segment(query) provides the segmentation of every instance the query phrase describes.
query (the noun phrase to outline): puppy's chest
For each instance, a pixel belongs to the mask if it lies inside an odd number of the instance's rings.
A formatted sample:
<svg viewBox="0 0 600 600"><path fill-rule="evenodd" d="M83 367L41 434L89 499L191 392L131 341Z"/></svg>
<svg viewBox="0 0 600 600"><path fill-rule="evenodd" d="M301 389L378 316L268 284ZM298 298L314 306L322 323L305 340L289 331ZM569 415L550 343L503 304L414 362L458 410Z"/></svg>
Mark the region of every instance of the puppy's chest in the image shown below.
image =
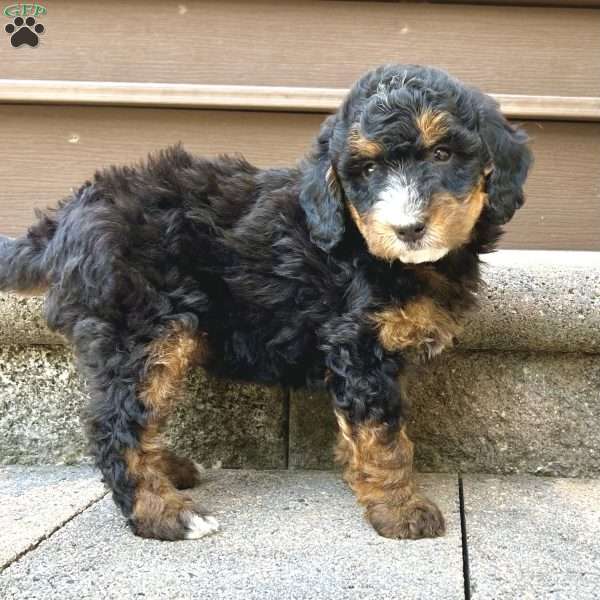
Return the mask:
<svg viewBox="0 0 600 600"><path fill-rule="evenodd" d="M454 344L456 338L462 331L466 312L474 303L474 297L471 291L459 285L450 285L443 281L443 285L426 287L409 300L402 302L393 301L370 315L382 346L389 351L415 350L420 357L431 358Z"/></svg>

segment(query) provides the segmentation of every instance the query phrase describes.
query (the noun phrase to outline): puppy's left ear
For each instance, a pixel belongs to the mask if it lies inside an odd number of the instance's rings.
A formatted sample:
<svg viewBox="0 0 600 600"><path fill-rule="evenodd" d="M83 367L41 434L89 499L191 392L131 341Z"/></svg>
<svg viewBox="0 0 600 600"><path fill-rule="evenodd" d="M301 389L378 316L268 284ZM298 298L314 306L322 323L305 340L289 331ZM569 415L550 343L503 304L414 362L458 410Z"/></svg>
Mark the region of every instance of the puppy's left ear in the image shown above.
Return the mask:
<svg viewBox="0 0 600 600"><path fill-rule="evenodd" d="M488 152L488 172L486 176L486 191L488 195L488 203L484 211L484 217L490 222L496 224L503 224L509 221L513 216L515 211L523 205L524 201L523 186L532 162L532 155L527 146L528 137L524 130L513 126L504 118L500 111L499 105L490 97L482 95L479 113L479 131Z"/></svg>
<svg viewBox="0 0 600 600"><path fill-rule="evenodd" d="M332 162L331 153L331 142L335 125L337 121L337 115L332 115L326 119L319 133L315 150L303 166L303 172L300 195L300 203L305 213L311 240L324 251L329 252L342 238L345 228L344 224L343 193Z"/></svg>

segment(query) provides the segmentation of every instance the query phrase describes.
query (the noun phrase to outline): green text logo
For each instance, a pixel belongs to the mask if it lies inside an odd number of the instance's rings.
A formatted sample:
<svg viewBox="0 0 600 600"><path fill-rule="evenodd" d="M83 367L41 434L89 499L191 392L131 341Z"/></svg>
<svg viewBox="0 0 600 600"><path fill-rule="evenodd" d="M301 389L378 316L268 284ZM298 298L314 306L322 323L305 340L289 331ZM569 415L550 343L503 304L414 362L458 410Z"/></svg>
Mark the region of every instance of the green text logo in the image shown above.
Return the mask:
<svg viewBox="0 0 600 600"><path fill-rule="evenodd" d="M43 6L34 2L33 4L16 4L5 7L3 11L3 14L8 17L20 17L45 15L47 13L47 9Z"/></svg>

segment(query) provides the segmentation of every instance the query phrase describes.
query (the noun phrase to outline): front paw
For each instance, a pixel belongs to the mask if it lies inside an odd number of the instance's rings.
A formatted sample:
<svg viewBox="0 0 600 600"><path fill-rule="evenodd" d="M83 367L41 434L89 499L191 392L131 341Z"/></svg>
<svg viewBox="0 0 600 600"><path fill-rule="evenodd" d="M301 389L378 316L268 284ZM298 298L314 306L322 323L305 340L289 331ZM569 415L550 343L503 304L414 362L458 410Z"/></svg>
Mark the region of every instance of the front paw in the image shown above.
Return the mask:
<svg viewBox="0 0 600 600"><path fill-rule="evenodd" d="M412 498L401 504L395 504L391 502L384 502L369 505L366 510L366 517L378 534L386 538L403 539L411 539L432 538L444 535L445 531L445 522L443 516L437 506L426 498L415 494Z"/></svg>
<svg viewBox="0 0 600 600"><path fill-rule="evenodd" d="M408 351L416 356L419 360L432 358L447 348L452 346L456 337L462 329L460 321L449 311L428 298L420 298L400 307L389 308L375 314L373 318L379 332L378 337L383 347L389 351Z"/></svg>

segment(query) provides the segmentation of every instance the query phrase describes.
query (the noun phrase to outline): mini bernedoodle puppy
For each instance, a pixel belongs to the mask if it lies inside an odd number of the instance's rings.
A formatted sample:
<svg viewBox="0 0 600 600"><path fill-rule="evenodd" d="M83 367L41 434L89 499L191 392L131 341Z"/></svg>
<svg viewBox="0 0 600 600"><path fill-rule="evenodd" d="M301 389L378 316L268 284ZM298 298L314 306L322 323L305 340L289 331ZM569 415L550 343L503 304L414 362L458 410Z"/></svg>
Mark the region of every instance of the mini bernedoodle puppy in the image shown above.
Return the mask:
<svg viewBox="0 0 600 600"><path fill-rule="evenodd" d="M390 64L367 73L353 87L337 112L326 119L309 156L294 168L258 169L239 157L204 158L193 156L177 145L149 159L145 166L106 168L39 220L21 240L0 239L0 289L26 293L45 292L47 324L70 339L93 398L87 416L93 457L136 535L167 540L199 538L218 530L217 520L205 514L182 489L196 485L198 473L193 461L175 455L161 443L161 430L188 370L196 364L219 377L289 386L326 385L340 426L336 457L344 465L344 476L378 534L393 538L435 537L444 533L444 519L435 504L418 492L412 475L413 449L405 430L409 408L399 379L409 352L433 356L451 343L460 330L462 317L474 304L479 281L479 254L492 250L504 224L523 203L523 186L531 161L525 133L507 123L493 99L462 84L438 69Z"/></svg>

